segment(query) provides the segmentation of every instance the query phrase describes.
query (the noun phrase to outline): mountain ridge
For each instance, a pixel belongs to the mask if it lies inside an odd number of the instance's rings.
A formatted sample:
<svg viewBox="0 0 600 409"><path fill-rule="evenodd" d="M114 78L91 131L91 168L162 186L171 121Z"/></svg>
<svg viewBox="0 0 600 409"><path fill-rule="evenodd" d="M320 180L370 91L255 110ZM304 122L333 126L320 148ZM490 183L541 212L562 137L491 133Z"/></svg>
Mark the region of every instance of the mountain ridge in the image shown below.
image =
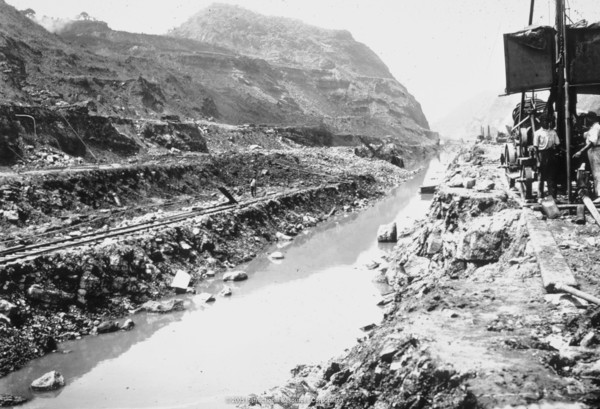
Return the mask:
<svg viewBox="0 0 600 409"><path fill-rule="evenodd" d="M400 142L414 144L431 144L436 142L437 135L432 132L419 104L407 90L390 75L384 63L367 47L354 41L347 31L336 31L329 41L347 53L332 61L337 52L324 53L321 57L314 37L308 49L299 48L298 55L312 55L312 61L331 61L335 66L317 68L313 63L302 66L299 59L286 66L279 57L268 59L241 53L239 49L227 47L217 41L210 42L173 35L167 36L140 34L112 30L105 22L93 20L78 20L65 25L57 34L51 34L12 7L0 0L1 17L0 50L6 59L1 64L14 66L12 70L3 73L5 80L0 90L5 99L16 103L46 105L83 103L93 100L100 115L155 118L165 115L177 115L187 118L211 118L231 124L256 123L309 126L324 125L341 134L359 134L377 137L391 135ZM329 34L331 30L315 28L294 20L294 28ZM363 55L373 59L354 66L352 60ZM262 16L257 21L285 22L289 20ZM258 15L252 12L236 10L245 15Z"/></svg>

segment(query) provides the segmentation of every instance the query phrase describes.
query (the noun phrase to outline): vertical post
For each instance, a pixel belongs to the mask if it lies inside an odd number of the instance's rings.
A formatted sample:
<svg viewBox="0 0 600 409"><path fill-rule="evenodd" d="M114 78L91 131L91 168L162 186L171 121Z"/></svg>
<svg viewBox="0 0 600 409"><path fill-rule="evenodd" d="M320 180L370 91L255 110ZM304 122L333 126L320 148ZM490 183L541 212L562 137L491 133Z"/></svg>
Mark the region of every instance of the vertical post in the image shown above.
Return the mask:
<svg viewBox="0 0 600 409"><path fill-rule="evenodd" d="M523 119L525 110L525 92L522 92L521 96L521 100L519 114L518 122L516 123L520 123ZM530 5L530 10L528 22L528 25L531 26L533 22L533 16L534 10L535 0L531 0Z"/></svg>
<svg viewBox="0 0 600 409"><path fill-rule="evenodd" d="M533 16L535 0L531 0L530 5L530 11L528 25L530 25L531 27L533 20Z"/></svg>
<svg viewBox="0 0 600 409"><path fill-rule="evenodd" d="M556 100L557 124L557 132L565 144L566 160L566 181L567 199L570 204L571 199L570 150L570 131L568 123L569 118L568 99L565 75L567 68L565 49L566 45L565 40L565 13L564 0L556 0L556 18L555 22L556 28L556 56L558 64L557 69L557 96Z"/></svg>
<svg viewBox="0 0 600 409"><path fill-rule="evenodd" d="M571 183L571 133L572 129L570 105L569 76L569 69L567 43L566 10L565 12L564 1L563 2L563 12L562 16L563 28L563 60L564 74L565 112L565 128L566 150L567 185L567 190L568 202L571 203L571 192L572 188Z"/></svg>
<svg viewBox="0 0 600 409"><path fill-rule="evenodd" d="M572 189L571 182L571 127L570 120L569 97L568 66L567 54L565 6L564 0L556 0L556 17L557 43L557 57L559 62L558 71L558 95L557 106L562 106L558 113L559 126L564 129L564 134L566 158L566 169L567 199L570 204L571 200L571 193Z"/></svg>

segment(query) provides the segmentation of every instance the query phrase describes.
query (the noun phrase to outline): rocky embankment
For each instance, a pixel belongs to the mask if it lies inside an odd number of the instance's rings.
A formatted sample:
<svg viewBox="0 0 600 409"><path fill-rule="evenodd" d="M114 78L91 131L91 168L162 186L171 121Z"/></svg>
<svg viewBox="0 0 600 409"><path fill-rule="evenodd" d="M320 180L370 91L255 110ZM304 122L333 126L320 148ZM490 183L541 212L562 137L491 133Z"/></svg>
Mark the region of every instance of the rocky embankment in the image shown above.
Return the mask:
<svg viewBox="0 0 600 409"><path fill-rule="evenodd" d="M76 239L82 235L151 220L159 223L167 215L199 207L208 207L226 203L216 188L224 185L241 205L231 211L191 218L182 222L119 237L108 238L74 248L45 253L19 262L0 265L0 376L13 371L31 359L59 349L61 341L106 332L131 329L132 323L126 319L131 313L143 309L161 312L185 307L187 295L180 294L166 303L153 302L182 292L171 286L175 277L182 272L191 279L181 291L194 292L209 277L229 278L239 264L252 259L268 245L279 240L291 240L299 233L336 214L360 210L414 173L382 161L355 157L352 148L298 148L279 151L266 151L259 147L248 152L230 152L217 155L171 156L159 163L132 164L119 168L100 168L70 171L49 169L4 177L3 206L17 206L16 218L7 218L8 210L4 211L2 222L5 227L0 249L16 245L59 238ZM252 198L247 185L252 177L258 178L258 198Z"/></svg>
<svg viewBox="0 0 600 409"><path fill-rule="evenodd" d="M597 407L598 364L599 360L597 330L600 323L597 307L563 294L546 294L541 281L539 266L531 245L524 215L532 210L523 210L505 185L497 161L498 147L476 145L473 149L460 154L449 168L445 181L436 194L427 218L416 224L412 230L403 232L387 266L380 266L379 279L392 285L394 290L381 299L384 320L376 325L368 325L369 331L351 350L323 365L296 367L288 384L249 398L248 405L259 403L264 407L367 408L572 408ZM570 250L585 247L574 238L578 231L583 234L589 245L589 230L598 231L598 226L576 226L573 217L565 211L558 221L548 222L575 272L582 271L587 288L598 289L598 280L591 284L589 272L582 264L588 257ZM569 242L564 244L567 227L572 234ZM540 212L532 217L544 218Z"/></svg>

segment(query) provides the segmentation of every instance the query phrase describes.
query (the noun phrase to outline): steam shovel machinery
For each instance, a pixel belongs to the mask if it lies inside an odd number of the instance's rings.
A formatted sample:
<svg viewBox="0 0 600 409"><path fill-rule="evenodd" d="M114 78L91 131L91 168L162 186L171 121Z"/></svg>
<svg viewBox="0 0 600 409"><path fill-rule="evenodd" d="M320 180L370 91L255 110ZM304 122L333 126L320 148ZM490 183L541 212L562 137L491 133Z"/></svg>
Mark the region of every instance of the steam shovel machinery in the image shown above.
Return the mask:
<svg viewBox="0 0 600 409"><path fill-rule="evenodd" d="M533 191L532 186L537 177L537 161L529 149L533 143L533 134L535 129L539 128L539 122L537 118L543 113L546 108L546 103L539 99L525 99L523 111L528 115L521 121L521 104L517 105L513 112L513 118L515 125L509 131L511 140L504 145L504 156L506 163L505 167L507 179L510 187L518 187L522 196L526 200L533 200Z"/></svg>
<svg viewBox="0 0 600 409"><path fill-rule="evenodd" d="M517 186L527 202L534 199L532 185L539 177L536 159L529 149L533 144L533 134L539 126L538 118L545 113L551 120L556 119L556 128L560 141L557 157L556 179L559 191L569 203L589 196L596 178L600 183L600 148L589 149L588 155L592 160L575 160L571 157L578 147L585 145L584 131L589 130L591 113L577 116L577 96L587 94L600 95L600 24L583 22L566 25L565 0L556 0L556 22L554 27L542 26L532 26L534 6L535 1L531 0L529 26L521 31L504 35L506 83L506 94L521 93L521 101L513 112L514 125L510 131L512 141L505 145L504 150L506 173L510 186ZM536 98L536 92L548 94L547 102ZM531 92L531 98L526 98L527 92ZM594 155L599 156L598 162Z"/></svg>

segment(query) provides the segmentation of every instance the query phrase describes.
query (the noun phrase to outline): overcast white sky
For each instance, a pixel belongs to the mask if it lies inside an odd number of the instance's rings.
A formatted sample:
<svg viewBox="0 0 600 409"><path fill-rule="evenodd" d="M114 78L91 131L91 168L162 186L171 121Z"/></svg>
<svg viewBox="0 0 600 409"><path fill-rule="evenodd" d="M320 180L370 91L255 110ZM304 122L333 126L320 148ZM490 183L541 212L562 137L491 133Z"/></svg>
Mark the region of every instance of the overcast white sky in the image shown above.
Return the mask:
<svg viewBox="0 0 600 409"><path fill-rule="evenodd" d="M483 91L491 90L502 95L505 87L502 33L524 29L528 19L530 0L220 0L221 3L236 4L263 14L297 18L307 23L327 28L348 29L355 39L366 44L378 54L390 69L393 75L418 99L430 123L441 118L456 105ZM125 31L161 34L185 21L189 17L215 1L208 0L5 0L18 9L33 8L39 16L72 17L84 11L96 18L107 22L111 28ZM573 22L585 17L589 21L600 21L600 0L566 0ZM534 24L553 25L555 0L535 0Z"/></svg>

